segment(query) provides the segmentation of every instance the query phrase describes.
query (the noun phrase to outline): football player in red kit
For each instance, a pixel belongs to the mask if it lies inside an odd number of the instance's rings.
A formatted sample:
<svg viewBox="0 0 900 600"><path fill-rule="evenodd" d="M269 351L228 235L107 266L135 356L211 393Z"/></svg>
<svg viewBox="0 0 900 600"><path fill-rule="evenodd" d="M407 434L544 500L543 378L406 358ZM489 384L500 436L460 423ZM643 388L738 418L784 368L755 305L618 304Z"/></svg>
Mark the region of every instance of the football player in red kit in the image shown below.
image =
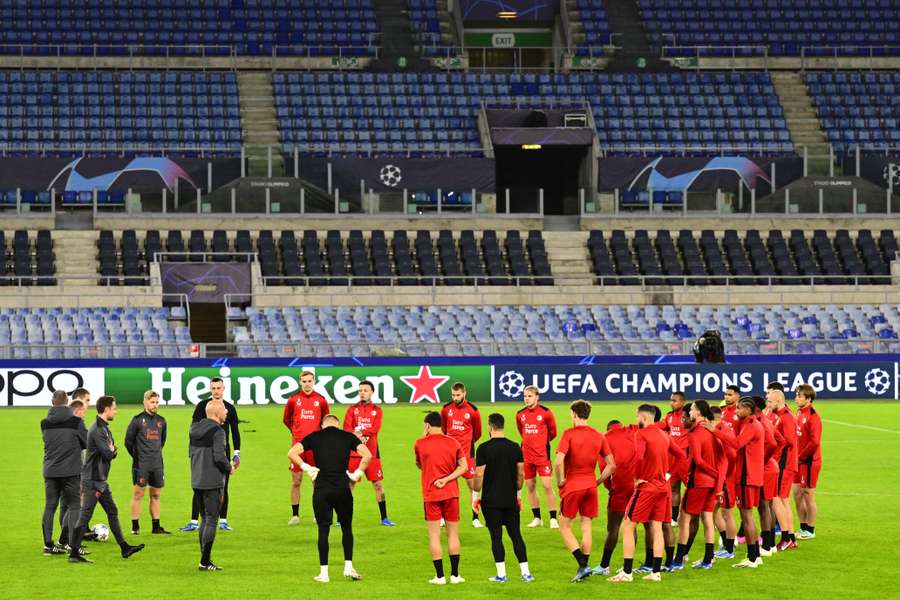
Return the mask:
<svg viewBox="0 0 900 600"><path fill-rule="evenodd" d="M740 421L736 438L723 433L708 423L707 428L714 432L719 440L736 449L737 504L740 510L742 523L747 541L748 558L732 566L740 568L756 568L762 564L759 552L758 533L753 514L754 509L759 505L761 488L763 484L764 458L764 430L756 414L756 401L750 397L742 397L738 404L737 413Z"/></svg>
<svg viewBox="0 0 900 600"><path fill-rule="evenodd" d="M597 487L611 477L615 469L615 462L604 435L588 425L587 421L591 412L591 403L578 399L570 405L573 427L564 431L559 444L555 460L557 484L561 497L561 509L560 530L564 543L578 563L578 569L572 582L577 583L591 576L593 570L588 566L592 543L592 520L598 516L598 502ZM579 544L572 530L576 517L580 517L582 539ZM596 476L596 469L601 458L606 462L598 480Z"/></svg>
<svg viewBox="0 0 900 600"><path fill-rule="evenodd" d="M793 493L801 526L796 535L801 539L814 539L817 510L815 491L820 470L822 465L821 450L822 420L813 405L815 398L815 392L811 385L801 384L795 391L795 399L798 409L796 417L796 423L798 443L798 471L794 477Z"/></svg>
<svg viewBox="0 0 900 600"><path fill-rule="evenodd" d="M784 391L779 389L767 387L767 403L771 403L775 426L784 439L784 444L781 449L778 457L779 469L777 493L772 502L773 509L781 529L781 540L777 547L778 552L797 548L793 526L793 512L790 505L790 493L794 478L798 468L797 455L798 449L796 423L794 416L786 405Z"/></svg>
<svg viewBox="0 0 900 600"><path fill-rule="evenodd" d="M527 386L523 393L524 407L516 414L516 424L522 440L522 450L525 462L524 467L525 484L533 517L532 521L528 524L529 528L541 527L543 523L541 516L540 505L536 483L538 477L543 488L550 517L550 529L558 528L556 499L552 487L552 467L550 455L550 442L556 437L557 429L555 418L551 410L539 404L539 389L534 386Z"/></svg>
<svg viewBox="0 0 900 600"><path fill-rule="evenodd" d="M608 479L604 484L609 492L607 508L607 530L601 562L593 570L593 575L609 575L610 571L609 567L612 555L618 542L620 528L629 501L634 492L635 466L635 437L634 426L625 427L617 420L612 420L607 424L606 440L612 452L616 467L612 477Z"/></svg>
<svg viewBox="0 0 900 600"><path fill-rule="evenodd" d="M315 382L315 374L310 371L303 371L300 375L299 379L301 390L289 398L285 405L283 415L283 423L292 433L292 447L301 441L308 435L321 429L321 419L330 412L326 398L314 390ZM292 516L288 522L289 526L299 524L299 511L302 470L292 462L290 468L292 477L291 496ZM311 467L315 467L314 458L311 452L306 452L302 458L303 463Z"/></svg>
<svg viewBox="0 0 900 600"><path fill-rule="evenodd" d="M383 473L378 444L378 435L382 426L383 412L382 408L373 402L374 386L371 382L365 380L360 382L358 390L359 401L345 413L343 425L344 430L355 433L371 452L372 458L365 472L366 479L373 484L375 495L379 508L382 525L392 527L396 525L388 518L383 483ZM362 458L355 452L351 452L348 470L353 473L360 465Z"/></svg>
<svg viewBox="0 0 900 600"><path fill-rule="evenodd" d="M736 459L736 451L730 446L716 439L716 452L718 473L716 507L714 514L714 522L720 534L721 547L715 554L716 559L734 559L734 546L738 528L734 518L733 510L735 505L734 480L734 471ZM722 420L723 409L716 407L710 407L713 415L713 425L723 436L734 437L733 428Z"/></svg>
<svg viewBox="0 0 900 600"><path fill-rule="evenodd" d="M721 407L721 419L724 424L733 430L739 419L736 414L737 404L740 399L740 389L734 385L728 385L724 393L723 405Z"/></svg>
<svg viewBox="0 0 900 600"><path fill-rule="evenodd" d="M637 417L639 428L635 436L635 490L628 504L622 527L623 551L624 563L621 571L607 580L613 582L630 582L634 579L632 574L635 545L636 523L649 524L651 534L652 558L651 572L643 578L654 582L662 580L660 574L664 544L662 528L662 522L671 520L671 506L666 478L669 461L669 448L673 443L670 437L664 434L660 427L654 426L655 407L648 404L638 406Z"/></svg>
<svg viewBox="0 0 900 600"><path fill-rule="evenodd" d="M444 405L441 412L442 428L444 434L453 439L459 444L466 456L468 468L463 475L468 485L470 497L474 489L473 479L476 472L476 464L474 456L475 444L481 436L482 430L482 423L480 414L477 408L467 400L465 384L456 381L451 388L451 401ZM484 527L478 519L478 513L472 511L472 526L476 528Z"/></svg>
<svg viewBox="0 0 900 600"><path fill-rule="evenodd" d="M682 450L687 451L687 431L684 425L684 407L686 400L684 392L676 391L671 394L670 403L672 410L667 413L659 426L670 435ZM686 480L688 461L676 461L671 467L670 472L670 482L672 493L671 521L673 526L677 524L681 497L681 484Z"/></svg>
<svg viewBox="0 0 900 600"><path fill-rule="evenodd" d="M760 520L760 534L761 544L760 555L764 557L771 556L775 545L775 517L772 507L772 502L777 493L779 469L776 457L780 454L780 450L784 445L784 438L776 429L766 400L757 396L755 399L757 406L756 412L763 427L764 433L764 481L761 500L758 509Z"/></svg>

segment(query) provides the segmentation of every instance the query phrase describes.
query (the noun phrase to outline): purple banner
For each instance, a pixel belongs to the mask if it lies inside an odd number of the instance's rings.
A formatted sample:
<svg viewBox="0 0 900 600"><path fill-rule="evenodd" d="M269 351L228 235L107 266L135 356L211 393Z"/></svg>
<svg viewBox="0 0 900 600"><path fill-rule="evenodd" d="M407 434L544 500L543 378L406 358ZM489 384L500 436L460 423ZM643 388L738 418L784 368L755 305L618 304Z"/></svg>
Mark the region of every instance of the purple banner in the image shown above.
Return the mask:
<svg viewBox="0 0 900 600"><path fill-rule="evenodd" d="M860 158L860 168L859 175L884 189L891 187L896 191L900 191L900 156L870 155L863 154ZM846 154L843 163L843 174L853 174L856 170L856 159L855 154Z"/></svg>
<svg viewBox="0 0 900 600"><path fill-rule="evenodd" d="M599 191L626 190L682 191L686 190L711 192L717 189L736 192L740 185L756 190L761 196L770 193L772 188L771 171L774 162L776 173L776 186L780 187L802 176L802 158L771 158L763 157L722 156L718 157L608 157L599 160Z"/></svg>
<svg viewBox="0 0 900 600"><path fill-rule="evenodd" d="M250 263L182 263L164 262L159 265L164 294L186 294L191 302L204 303L225 303L224 294L250 294L252 290Z"/></svg>
<svg viewBox="0 0 900 600"><path fill-rule="evenodd" d="M129 158L107 157L46 158L36 157L12 157L0 159L0 190L19 189L31 191L43 191L54 189L59 193L66 191L125 191L129 189L138 193L160 192L164 187L173 192L176 183L182 189L208 188L208 167L211 162L213 175L212 190L240 176L240 159L209 159L151 156Z"/></svg>
<svg viewBox="0 0 900 600"><path fill-rule="evenodd" d="M332 186L349 194L358 193L361 179L365 182L366 189L372 189L376 192L400 192L404 189L412 191L429 191L440 190L467 191L474 189L484 192L493 192L495 188L495 160L483 158L462 158L418 159L394 157L374 158L324 158L303 156L301 160L301 177L327 190L327 164L332 164Z"/></svg>

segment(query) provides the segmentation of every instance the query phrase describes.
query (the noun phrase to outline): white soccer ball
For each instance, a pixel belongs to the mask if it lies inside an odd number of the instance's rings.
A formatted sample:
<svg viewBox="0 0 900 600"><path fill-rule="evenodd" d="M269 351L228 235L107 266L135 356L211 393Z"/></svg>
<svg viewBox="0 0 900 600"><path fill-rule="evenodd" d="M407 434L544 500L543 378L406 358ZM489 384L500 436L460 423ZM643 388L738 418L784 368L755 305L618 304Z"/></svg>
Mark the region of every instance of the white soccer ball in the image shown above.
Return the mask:
<svg viewBox="0 0 900 600"><path fill-rule="evenodd" d="M521 395L524 390L525 384L525 379L523 375L515 371L510 370L503 373L498 379L498 387L502 394L508 398L515 398Z"/></svg>
<svg viewBox="0 0 900 600"><path fill-rule="evenodd" d="M873 368L867 372L864 378L864 384L869 393L876 395L882 395L888 391L891 384L890 375L882 369L878 368Z"/></svg>
<svg viewBox="0 0 900 600"><path fill-rule="evenodd" d="M108 526L105 524L100 523L93 526L91 530L95 536L97 541L107 541L109 537L110 533Z"/></svg>
<svg viewBox="0 0 900 600"><path fill-rule="evenodd" d="M396 187L402 181L402 174L401 169L397 166L392 164L388 164L381 169L379 175L380 180L385 186L392 187Z"/></svg>

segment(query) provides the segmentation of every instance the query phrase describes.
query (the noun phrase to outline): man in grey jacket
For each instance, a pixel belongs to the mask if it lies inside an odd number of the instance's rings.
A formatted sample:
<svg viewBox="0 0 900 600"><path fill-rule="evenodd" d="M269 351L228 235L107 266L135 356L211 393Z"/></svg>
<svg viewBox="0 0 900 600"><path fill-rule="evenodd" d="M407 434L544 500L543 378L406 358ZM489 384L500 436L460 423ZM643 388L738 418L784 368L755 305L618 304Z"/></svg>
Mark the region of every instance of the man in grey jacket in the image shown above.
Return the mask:
<svg viewBox="0 0 900 600"><path fill-rule="evenodd" d="M44 543L43 555L60 555L66 553L63 543L53 544L53 522L58 502L62 512L67 515L67 521L61 524L61 528L71 530L75 524L70 521L77 520L80 504L80 476L82 468L82 451L87 445L87 431L82 419L74 415L67 405L68 397L65 391L57 390L53 395L47 417L41 421L41 426L44 448L43 475L45 480L45 506L42 519L42 527Z"/></svg>
<svg viewBox="0 0 900 600"><path fill-rule="evenodd" d="M84 531L92 516L97 503L101 505L106 513L109 521L109 527L120 547L122 557L127 558L143 549L143 544L133 546L127 543L122 532L118 517L118 512L108 482L108 478L112 460L117 457L117 450L108 423L113 420L116 414L116 402L113 396L100 396L96 405L98 416L94 425L88 433L86 458L82 471L82 488L81 511L77 524L73 529L70 539L70 549L69 563L88 563L92 562L79 554L78 550Z"/></svg>
<svg viewBox="0 0 900 600"><path fill-rule="evenodd" d="M198 571L219 571L223 569L211 561L212 547L215 539L218 519L224 491L226 476L234 471L234 466L228 458L226 451L225 431L222 427L226 422L228 410L222 401L210 401L205 408L205 418L191 425L189 449L191 464L191 482L195 498L199 499L202 511L202 522L199 529L199 539L201 551L201 557Z"/></svg>
<svg viewBox="0 0 900 600"><path fill-rule="evenodd" d="M143 404L144 410L133 418L126 429L125 446L132 459L132 476L134 488L131 504L132 534L137 535L140 529L139 521L144 494L148 485L150 494L149 510L152 521L152 534L169 534L160 524L160 499L165 480L162 452L167 436L167 424L165 418L158 414L159 402L159 394L153 390L149 390L144 393Z"/></svg>

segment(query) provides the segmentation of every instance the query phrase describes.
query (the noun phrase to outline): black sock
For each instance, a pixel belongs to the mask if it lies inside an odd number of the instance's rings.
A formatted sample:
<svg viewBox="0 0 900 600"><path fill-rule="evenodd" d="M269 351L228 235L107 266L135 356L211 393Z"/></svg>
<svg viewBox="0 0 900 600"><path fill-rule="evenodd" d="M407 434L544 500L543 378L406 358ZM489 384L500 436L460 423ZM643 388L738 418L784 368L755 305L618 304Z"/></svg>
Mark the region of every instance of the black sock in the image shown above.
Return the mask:
<svg viewBox="0 0 900 600"><path fill-rule="evenodd" d="M659 573L661 569L662 557L654 557L652 561L652 572L657 573Z"/></svg>
<svg viewBox="0 0 900 600"><path fill-rule="evenodd" d="M632 573L633 565L633 558L625 558L624 561L623 568L623 572L627 574L631 574Z"/></svg>
<svg viewBox="0 0 900 600"><path fill-rule="evenodd" d="M611 557L614 550L612 549L604 549L601 560L600 566L603 568L608 568L611 561Z"/></svg>
<svg viewBox="0 0 900 600"><path fill-rule="evenodd" d="M807 531L810 533L815 533L815 526L813 525L808 525L807 527Z"/></svg>
<svg viewBox="0 0 900 600"><path fill-rule="evenodd" d="M673 505L672 508L672 520L677 522L678 521L679 511L679 506L677 505Z"/></svg>
<svg viewBox="0 0 900 600"><path fill-rule="evenodd" d="M476 520L478 520L479 515L477 512L473 511L472 512L472 517L473 521Z"/></svg>
<svg viewBox="0 0 900 600"><path fill-rule="evenodd" d="M738 537L744 537L745 535L744 529L744 525L742 524L741 524L738 531L737 536Z"/></svg>
<svg viewBox="0 0 900 600"><path fill-rule="evenodd" d="M459 569L460 555L458 554L455 555L451 554L449 556L451 567L451 575L459 577Z"/></svg>
<svg viewBox="0 0 900 600"><path fill-rule="evenodd" d="M724 542L724 547L727 552L732 553L734 552L735 540L734 538L726 538Z"/></svg>
<svg viewBox="0 0 900 600"><path fill-rule="evenodd" d="M724 546L727 535L726 530L722 530L718 533L720 533L720 539L723 546Z"/></svg>
<svg viewBox="0 0 900 600"><path fill-rule="evenodd" d="M382 500L378 502L378 503L381 519L383 520L387 519L386 500Z"/></svg>
<svg viewBox="0 0 900 600"><path fill-rule="evenodd" d="M648 546L645 550L645 558L643 564L648 566L652 564L653 554L652 550L652 546Z"/></svg>
<svg viewBox="0 0 900 600"><path fill-rule="evenodd" d="M433 563L437 578L441 578L444 577L444 571L442 559L433 560Z"/></svg>
<svg viewBox="0 0 900 600"><path fill-rule="evenodd" d="M748 554L747 556L749 560L754 561L758 559L760 555L759 554L759 545L755 543L753 544L748 544L747 548L748 550Z"/></svg>
<svg viewBox="0 0 900 600"><path fill-rule="evenodd" d="M540 519L541 517L541 510L538 506L538 508L532 508L532 513L534 518Z"/></svg>
<svg viewBox="0 0 900 600"><path fill-rule="evenodd" d="M667 567L672 565L675 547L673 546L665 546L665 563Z"/></svg>
<svg viewBox="0 0 900 600"><path fill-rule="evenodd" d="M682 563L685 555L687 553L686 548L686 544L679 543L677 546L677 549L674 562L677 563Z"/></svg>
<svg viewBox="0 0 900 600"><path fill-rule="evenodd" d="M557 511L555 510L550 510L549 512L550 518L551 520L557 518Z"/></svg>
<svg viewBox="0 0 900 600"><path fill-rule="evenodd" d="M152 519L152 526L153 530L157 530L161 528L160 523L160 519Z"/></svg>
<svg viewBox="0 0 900 600"><path fill-rule="evenodd" d="M577 548L571 552L573 556L577 562L580 569L587 566L587 559L583 553L580 548Z"/></svg>
<svg viewBox="0 0 900 600"><path fill-rule="evenodd" d="M784 543L790 539L790 533L783 529L782 528L781 534L781 538L780 543Z"/></svg>
<svg viewBox="0 0 900 600"><path fill-rule="evenodd" d="M776 533L774 529L770 529L769 532L769 547L770 549L776 546Z"/></svg>
<svg viewBox="0 0 900 600"><path fill-rule="evenodd" d="M695 538L690 538L686 544L685 543L685 548L684 555L685 557L689 555L691 549Z"/></svg>
<svg viewBox="0 0 900 600"><path fill-rule="evenodd" d="M714 557L714 549L715 543L706 543L704 547L704 557L703 562L708 564L713 562Z"/></svg>
<svg viewBox="0 0 900 600"><path fill-rule="evenodd" d="M139 530L140 526L139 523L139 519L132 519L132 530L137 531L135 530Z"/></svg>
<svg viewBox="0 0 900 600"><path fill-rule="evenodd" d="M800 530L805 531L809 531L809 525L806 523L801 523L800 526Z"/></svg>
<svg viewBox="0 0 900 600"><path fill-rule="evenodd" d="M771 550L770 539L769 535L770 531L769 530L764 530L761 532L762 548L767 550ZM772 533L774 534L774 530Z"/></svg>
<svg viewBox="0 0 900 600"><path fill-rule="evenodd" d="M795 533L791 532L789 535L789 541L795 543L796 541Z"/></svg>
<svg viewBox="0 0 900 600"><path fill-rule="evenodd" d="M299 517L299 504L292 504L291 506L292 512L292 516L295 517Z"/></svg>

